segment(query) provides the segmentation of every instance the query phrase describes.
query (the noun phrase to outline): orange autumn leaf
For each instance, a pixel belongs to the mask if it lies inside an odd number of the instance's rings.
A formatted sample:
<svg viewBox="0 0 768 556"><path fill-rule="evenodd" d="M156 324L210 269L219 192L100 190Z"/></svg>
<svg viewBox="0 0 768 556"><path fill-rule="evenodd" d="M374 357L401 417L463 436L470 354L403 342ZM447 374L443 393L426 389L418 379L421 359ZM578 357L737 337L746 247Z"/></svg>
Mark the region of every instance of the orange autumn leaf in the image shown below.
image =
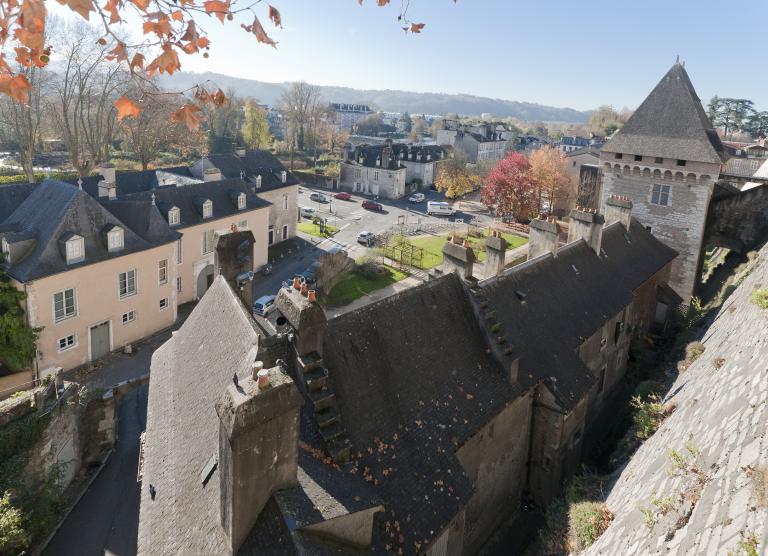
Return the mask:
<svg viewBox="0 0 768 556"><path fill-rule="evenodd" d="M165 15L160 15L157 22L147 21L143 22L143 30L144 34L154 33L159 37L169 36L172 32L170 21Z"/></svg>
<svg viewBox="0 0 768 556"><path fill-rule="evenodd" d="M122 2L119 0L108 0L102 9L110 14L110 24L117 23L121 21L119 11L122 6Z"/></svg>
<svg viewBox="0 0 768 556"><path fill-rule="evenodd" d="M251 27L251 32L255 35L258 42L270 45L276 48L277 43L267 35L257 17L254 17L254 21Z"/></svg>
<svg viewBox="0 0 768 556"><path fill-rule="evenodd" d="M219 88L210 98L214 105L218 107L222 106L226 102L227 98L224 92Z"/></svg>
<svg viewBox="0 0 768 556"><path fill-rule="evenodd" d="M410 32L413 33L420 33L423 28L425 27L425 23L412 23L410 27Z"/></svg>
<svg viewBox="0 0 768 556"><path fill-rule="evenodd" d="M143 11L147 11L146 10L149 5L149 1L151 0L131 0L131 2Z"/></svg>
<svg viewBox="0 0 768 556"><path fill-rule="evenodd" d="M229 0L225 1L217 0L206 0L203 5L205 11L209 14L214 14L223 24L229 11L230 4Z"/></svg>
<svg viewBox="0 0 768 556"><path fill-rule="evenodd" d="M118 121L122 121L124 118L131 117L137 117L141 114L141 109L138 104L125 96L123 96L114 101L114 105L117 110L117 117Z"/></svg>
<svg viewBox="0 0 768 556"><path fill-rule="evenodd" d="M377 0L377 4L380 8L381 7L388 5L390 0Z"/></svg>
<svg viewBox="0 0 768 556"><path fill-rule="evenodd" d="M150 77L158 72L172 74L180 68L180 64L178 56L176 52L171 45L167 44L162 45L163 52L150 63L146 68L147 72Z"/></svg>
<svg viewBox="0 0 768 556"><path fill-rule="evenodd" d="M184 18L183 19L183 14L180 10L176 10L171 13L171 18L175 21L182 22Z"/></svg>
<svg viewBox="0 0 768 556"><path fill-rule="evenodd" d="M86 20L89 20L89 12L94 10L91 0L57 0L59 4L67 6L72 10L77 13Z"/></svg>
<svg viewBox="0 0 768 556"><path fill-rule="evenodd" d="M43 50L44 46L45 18L46 20L47 11L43 0L25 0L21 5L17 21L18 26L14 32L14 38L34 52Z"/></svg>
<svg viewBox="0 0 768 556"><path fill-rule="evenodd" d="M194 130L198 129L202 121L202 116L199 114L200 108L194 104L186 103L178 110L171 114L170 121L176 123L180 123L186 126L190 130Z"/></svg>
<svg viewBox="0 0 768 556"><path fill-rule="evenodd" d="M121 42L118 42L115 48L109 52L109 53L106 57L107 60L120 62L128 60L128 57L125 43Z"/></svg>
<svg viewBox="0 0 768 556"><path fill-rule="evenodd" d="M269 9L268 16L272 21L275 26L282 28L281 20L281 16L279 11L271 5L269 5Z"/></svg>
<svg viewBox="0 0 768 556"><path fill-rule="evenodd" d="M31 86L25 76L21 75L12 76L7 74L2 74L0 77L0 93L7 95L17 102L27 103L29 97L29 93Z"/></svg>
<svg viewBox="0 0 768 556"><path fill-rule="evenodd" d="M143 69L145 59L143 55L139 53L136 53L130 63L129 66L132 73L137 69Z"/></svg>

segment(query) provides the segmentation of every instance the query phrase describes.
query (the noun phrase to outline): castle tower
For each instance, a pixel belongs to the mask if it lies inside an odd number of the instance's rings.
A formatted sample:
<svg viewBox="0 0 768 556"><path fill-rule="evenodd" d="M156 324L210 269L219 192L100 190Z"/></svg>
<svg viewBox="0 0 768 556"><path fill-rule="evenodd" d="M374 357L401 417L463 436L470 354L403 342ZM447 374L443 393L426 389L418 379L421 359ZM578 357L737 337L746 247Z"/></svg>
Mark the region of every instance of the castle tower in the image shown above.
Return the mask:
<svg viewBox="0 0 768 556"><path fill-rule="evenodd" d="M605 214L605 202L613 195L629 198L633 204L633 216L663 242L678 251L679 257L673 262L670 284L687 304L692 296L701 265L705 224L710 200L723 160L723 147L707 116L682 64L676 62L623 127L602 149L600 163L603 180L601 207Z"/></svg>

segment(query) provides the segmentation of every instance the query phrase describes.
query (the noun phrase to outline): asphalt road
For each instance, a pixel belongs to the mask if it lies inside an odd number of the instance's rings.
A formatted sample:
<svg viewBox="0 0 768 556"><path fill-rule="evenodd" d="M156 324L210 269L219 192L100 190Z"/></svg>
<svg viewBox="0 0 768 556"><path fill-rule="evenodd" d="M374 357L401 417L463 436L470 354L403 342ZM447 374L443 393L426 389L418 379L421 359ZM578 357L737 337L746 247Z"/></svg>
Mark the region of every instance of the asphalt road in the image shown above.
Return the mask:
<svg viewBox="0 0 768 556"><path fill-rule="evenodd" d="M146 425L148 386L144 385L129 393L119 407L118 437L115 449L105 466L75 507L44 551L44 556L99 556L103 555L130 556L136 554L140 491L136 481L139 452L139 437Z"/></svg>

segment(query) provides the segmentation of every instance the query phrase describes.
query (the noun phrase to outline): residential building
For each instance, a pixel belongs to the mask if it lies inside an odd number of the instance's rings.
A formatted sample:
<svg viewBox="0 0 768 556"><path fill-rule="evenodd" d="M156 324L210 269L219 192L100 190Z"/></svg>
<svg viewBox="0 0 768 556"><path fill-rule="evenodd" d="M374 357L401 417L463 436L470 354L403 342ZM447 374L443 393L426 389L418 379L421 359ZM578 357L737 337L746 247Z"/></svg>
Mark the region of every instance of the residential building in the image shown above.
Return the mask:
<svg viewBox="0 0 768 556"><path fill-rule="evenodd" d="M332 121L340 129L352 130L355 124L362 119L374 113L369 106L362 104L336 103L330 103L330 109L333 114Z"/></svg>
<svg viewBox="0 0 768 556"><path fill-rule="evenodd" d="M549 139L550 138L527 134L525 135L519 135L517 143L517 150L524 153L528 154L544 146L551 146L553 142Z"/></svg>
<svg viewBox="0 0 768 556"><path fill-rule="evenodd" d="M676 62L621 129L601 149L600 163L603 175L602 203L613 194L633 198L637 219L662 241L680 254L673 264L670 284L687 303L693 295L702 262L705 228L710 202L724 159L724 148L705 112L683 65Z"/></svg>
<svg viewBox="0 0 768 556"><path fill-rule="evenodd" d="M501 522L518 517L523 501L533 497L540 505L554 498L565 479L578 469L585 433L599 426L612 395L622 383L630 343L669 311L659 303L674 254L631 217L631 201L610 197L605 216L587 211L573 212L568 245L559 248L557 222L533 221L529 262L505 271L500 263L496 275L480 282L472 277L473 249L449 242L444 245L444 274L426 283L328 320L311 293L283 287L276 302L278 334L261 337L248 309L240 303L227 273L220 275L179 331L153 355L142 471L138 553L243 554L308 554L382 552L435 555L476 553ZM486 261L503 261L504 239L488 238Z"/></svg>
<svg viewBox="0 0 768 556"><path fill-rule="evenodd" d="M339 189L350 192L367 194L392 199L400 198L408 192L406 188L406 178L408 171L403 161L394 155L392 141L388 140L382 145L361 145L352 150L351 145L345 145L343 158L340 167Z"/></svg>
<svg viewBox="0 0 768 556"><path fill-rule="evenodd" d="M563 136L556 147L565 154L590 146L590 139L578 136Z"/></svg>
<svg viewBox="0 0 768 556"><path fill-rule="evenodd" d="M575 200L579 206L599 209L601 197L601 176L599 168L600 149L592 146L570 151L566 155L568 161L567 169L577 189Z"/></svg>
<svg viewBox="0 0 768 556"><path fill-rule="evenodd" d="M502 124L485 123L477 124L462 124L453 120L444 120L442 129L438 130L436 141L438 145L447 145L464 152L467 157L469 163L491 166L505 157L507 152L515 146L516 137L513 132L509 130Z"/></svg>
<svg viewBox="0 0 768 556"><path fill-rule="evenodd" d="M727 141L723 142L726 161L725 165L722 171L722 176L733 180L740 183L750 182L750 178L756 175L761 166L768 160L768 147L762 144L756 143L752 144Z"/></svg>

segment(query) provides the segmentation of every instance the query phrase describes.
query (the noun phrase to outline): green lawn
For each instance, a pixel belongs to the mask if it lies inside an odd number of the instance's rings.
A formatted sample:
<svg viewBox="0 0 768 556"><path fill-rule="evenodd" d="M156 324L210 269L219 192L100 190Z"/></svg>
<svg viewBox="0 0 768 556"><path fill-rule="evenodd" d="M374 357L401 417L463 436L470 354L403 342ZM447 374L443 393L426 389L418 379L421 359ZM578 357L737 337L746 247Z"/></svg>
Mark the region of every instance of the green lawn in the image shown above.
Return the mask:
<svg viewBox="0 0 768 556"><path fill-rule="evenodd" d="M408 240L414 245L424 249L422 261L420 268L427 270L441 265L443 261L442 248L448 236L447 234L438 236L426 236ZM484 245L484 239L471 237L469 239L471 245L475 252L478 261L484 261L486 255ZM508 243L508 249L512 249L518 247L527 243L527 238L509 233L503 233L502 236Z"/></svg>
<svg viewBox="0 0 768 556"><path fill-rule="evenodd" d="M387 266L383 266L384 272L371 278L352 272L335 285L329 294L321 299L322 304L330 306L340 306L345 305L365 295L400 281L407 277L408 274L392 267Z"/></svg>
<svg viewBox="0 0 768 556"><path fill-rule="evenodd" d="M300 222L297 226L298 231L311 235L315 237L329 237L335 234L339 229L335 227L330 225L325 225L325 234L321 234L319 225L315 224L311 222Z"/></svg>

